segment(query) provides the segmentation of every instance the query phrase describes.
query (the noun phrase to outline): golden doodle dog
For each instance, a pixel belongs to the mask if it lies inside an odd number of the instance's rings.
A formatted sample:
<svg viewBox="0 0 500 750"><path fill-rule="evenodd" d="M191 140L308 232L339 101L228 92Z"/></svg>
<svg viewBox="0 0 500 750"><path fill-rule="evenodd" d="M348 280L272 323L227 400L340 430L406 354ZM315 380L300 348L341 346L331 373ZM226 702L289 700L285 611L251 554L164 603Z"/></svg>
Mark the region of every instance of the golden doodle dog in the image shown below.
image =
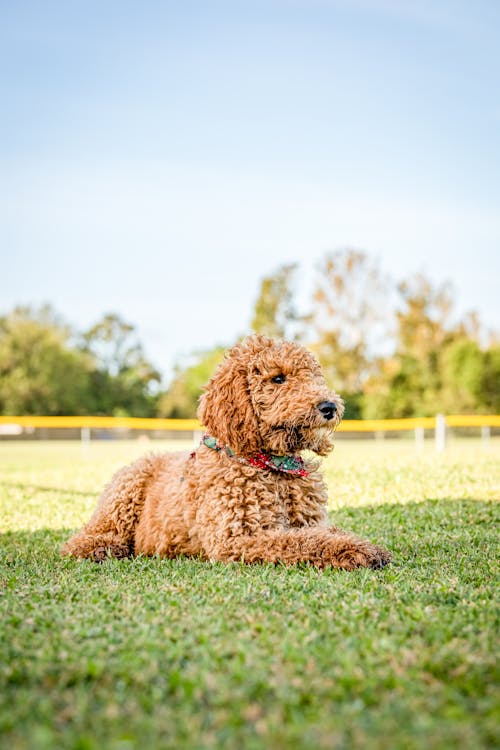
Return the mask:
<svg viewBox="0 0 500 750"><path fill-rule="evenodd" d="M206 560L283 563L289 566L304 560L323 569L328 566L350 570L360 566L378 568L390 562L390 553L370 542L327 524L327 489L315 461L299 455L304 449L322 456L332 450L334 430L342 418L343 404L339 396L329 391L315 357L300 345L253 335L231 349L207 385L197 413L206 431L199 448L193 453L169 453L146 456L117 472L104 490L91 520L65 544L61 553L100 562L109 556L154 555L171 558L181 555L196 556Z"/></svg>

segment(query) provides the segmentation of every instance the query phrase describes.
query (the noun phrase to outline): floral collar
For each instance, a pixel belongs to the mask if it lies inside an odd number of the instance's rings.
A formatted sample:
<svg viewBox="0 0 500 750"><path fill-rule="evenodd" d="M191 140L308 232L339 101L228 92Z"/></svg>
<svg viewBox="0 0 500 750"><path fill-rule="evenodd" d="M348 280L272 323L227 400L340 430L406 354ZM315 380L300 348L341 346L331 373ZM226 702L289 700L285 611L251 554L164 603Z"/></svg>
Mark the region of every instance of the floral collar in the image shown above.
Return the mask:
<svg viewBox="0 0 500 750"><path fill-rule="evenodd" d="M295 476L307 476L309 472L305 469L303 460L300 455L292 456L285 456L271 455L261 452L247 458L236 456L233 450L229 447L219 442L215 437L205 434L201 441L205 446L218 452L224 452L228 457L233 458L241 463L245 463L260 469L267 469L284 473Z"/></svg>

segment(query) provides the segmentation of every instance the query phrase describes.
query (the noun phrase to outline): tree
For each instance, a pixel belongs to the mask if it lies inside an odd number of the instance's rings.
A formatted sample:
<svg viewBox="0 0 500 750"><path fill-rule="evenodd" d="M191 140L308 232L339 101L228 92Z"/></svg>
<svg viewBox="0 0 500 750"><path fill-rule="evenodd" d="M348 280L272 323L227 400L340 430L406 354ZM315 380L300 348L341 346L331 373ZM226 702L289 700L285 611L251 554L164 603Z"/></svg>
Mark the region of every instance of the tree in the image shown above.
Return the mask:
<svg viewBox="0 0 500 750"><path fill-rule="evenodd" d="M425 359L438 350L452 337L456 337L460 327L451 323L451 314L454 306L451 289L448 283L437 286L433 286L432 282L422 274L418 274L399 283L397 288L399 293L400 302L396 313L397 323L397 349L399 353L413 356L420 360Z"/></svg>
<svg viewBox="0 0 500 750"><path fill-rule="evenodd" d="M259 294L255 304L251 326L253 332L277 338L299 338L299 332L297 328L304 319L297 312L293 297L293 282L297 269L297 263L280 266L275 273L261 279Z"/></svg>
<svg viewBox="0 0 500 750"><path fill-rule="evenodd" d="M70 345L71 330L61 322L48 305L37 310L29 307L16 307L13 312L0 318L0 413L14 415L33 414L56 415L85 413L88 401L90 377L92 362L88 356Z"/></svg>
<svg viewBox="0 0 500 750"><path fill-rule="evenodd" d="M160 380L160 375L144 357L141 346L134 336L134 328L115 315L109 315L77 340L77 336L63 323L48 305L39 309L16 307L13 312L0 318L0 411L4 414L20 415L27 414L64 415L97 413L115 415L154 416L158 397L155 388Z"/></svg>
<svg viewBox="0 0 500 750"><path fill-rule="evenodd" d="M394 417L429 416L441 412L455 413L493 410L495 388L493 384L498 374L494 349L482 350L478 340L481 329L477 315L470 313L457 322L453 318L454 301L450 284L435 285L424 275L418 274L398 284L399 299L396 311L396 336L395 353L378 362L376 370L365 385L364 412L365 417Z"/></svg>
<svg viewBox="0 0 500 750"><path fill-rule="evenodd" d="M82 334L82 348L92 354L98 368L107 372L112 376L116 376L130 369L143 366L144 358L142 347L136 337L134 326L126 322L115 313L107 313L103 318ZM148 371L153 369L146 362Z"/></svg>
<svg viewBox="0 0 500 750"><path fill-rule="evenodd" d="M462 334L463 326L459 323L453 323L452 316L454 305L450 284L434 285L424 274L417 274L398 284L399 302L396 313L397 327L396 355L399 361L399 367L394 377L393 385L396 394L400 391L399 403L394 403L394 416L412 416L431 415L444 409L444 388L443 357L445 352Z"/></svg>
<svg viewBox="0 0 500 750"><path fill-rule="evenodd" d="M161 375L145 357L142 346L137 338L134 326L126 322L116 314L110 312L82 335L81 350L91 356L95 364L91 377L91 389L96 412L107 414L130 416L155 416L158 398L158 387L161 381Z"/></svg>
<svg viewBox="0 0 500 750"><path fill-rule="evenodd" d="M213 374L217 366L223 359L225 347L217 347L208 351L195 354L192 363L184 368L177 366L172 382L166 392L160 398L158 405L159 416L171 418L192 418L196 416L198 401L204 386Z"/></svg>
<svg viewBox="0 0 500 750"><path fill-rule="evenodd" d="M481 392L485 407L490 413L496 414L500 414L500 345L492 343L485 353L484 368L482 375L482 388Z"/></svg>
<svg viewBox="0 0 500 750"><path fill-rule="evenodd" d="M482 412L497 413L500 409L500 346L491 345L487 350L482 350L478 342L467 338L461 338L451 344L443 353L442 370L445 387L443 397L443 411L450 413L463 412L467 413Z"/></svg>
<svg viewBox="0 0 500 750"><path fill-rule="evenodd" d="M328 382L345 397L347 409L346 414L350 418L360 416L363 385L371 373L376 351L385 343L388 336L386 312L387 306L387 281L376 264L365 253L351 249L340 249L325 256L317 268L316 283L313 295L313 312L311 317L314 330L314 340L312 345L324 369Z"/></svg>

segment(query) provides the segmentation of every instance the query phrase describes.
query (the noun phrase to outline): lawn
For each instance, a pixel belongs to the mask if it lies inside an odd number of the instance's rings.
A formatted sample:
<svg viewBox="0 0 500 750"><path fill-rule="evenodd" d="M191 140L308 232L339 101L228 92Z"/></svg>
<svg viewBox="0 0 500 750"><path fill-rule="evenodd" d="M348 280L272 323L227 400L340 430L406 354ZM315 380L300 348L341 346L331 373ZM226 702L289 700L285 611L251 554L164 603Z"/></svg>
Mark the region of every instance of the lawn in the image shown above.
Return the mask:
<svg viewBox="0 0 500 750"><path fill-rule="evenodd" d="M140 558L96 564L59 558L58 547L90 514L101 487L114 469L149 448L141 443L93 443L85 453L78 443L0 443L0 531L0 735L3 747L13 750L152 750L215 749L262 750L478 748L498 747L499 697L495 649L498 626L498 550L496 534L500 441L492 440L487 448L474 440L454 440L444 454L435 454L430 444L419 453L411 441L353 441L340 437L333 457L323 462L331 493L332 520L391 548L395 562L383 571L317 571L303 564L294 568Z"/></svg>

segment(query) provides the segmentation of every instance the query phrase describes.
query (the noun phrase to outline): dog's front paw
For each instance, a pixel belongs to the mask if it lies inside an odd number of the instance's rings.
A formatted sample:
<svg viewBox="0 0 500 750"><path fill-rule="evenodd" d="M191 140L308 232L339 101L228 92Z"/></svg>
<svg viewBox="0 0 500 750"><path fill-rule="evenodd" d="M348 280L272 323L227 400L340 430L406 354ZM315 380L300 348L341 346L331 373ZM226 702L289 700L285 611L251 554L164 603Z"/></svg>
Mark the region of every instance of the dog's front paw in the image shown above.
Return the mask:
<svg viewBox="0 0 500 750"><path fill-rule="evenodd" d="M129 546L117 544L112 544L107 546L101 546L94 548L91 557L96 563L103 563L109 558L115 558L122 559L130 556L130 551Z"/></svg>
<svg viewBox="0 0 500 750"><path fill-rule="evenodd" d="M386 566L390 563L392 558L391 553L387 550L377 545L373 545L372 548L373 550L370 556L369 568L377 569L382 568Z"/></svg>
<svg viewBox="0 0 500 750"><path fill-rule="evenodd" d="M348 539L344 544L338 545L335 556L331 564L335 567L339 567L343 569L350 570L360 567L365 567L375 569L379 569L389 564L391 560L391 554L386 550L369 542Z"/></svg>

